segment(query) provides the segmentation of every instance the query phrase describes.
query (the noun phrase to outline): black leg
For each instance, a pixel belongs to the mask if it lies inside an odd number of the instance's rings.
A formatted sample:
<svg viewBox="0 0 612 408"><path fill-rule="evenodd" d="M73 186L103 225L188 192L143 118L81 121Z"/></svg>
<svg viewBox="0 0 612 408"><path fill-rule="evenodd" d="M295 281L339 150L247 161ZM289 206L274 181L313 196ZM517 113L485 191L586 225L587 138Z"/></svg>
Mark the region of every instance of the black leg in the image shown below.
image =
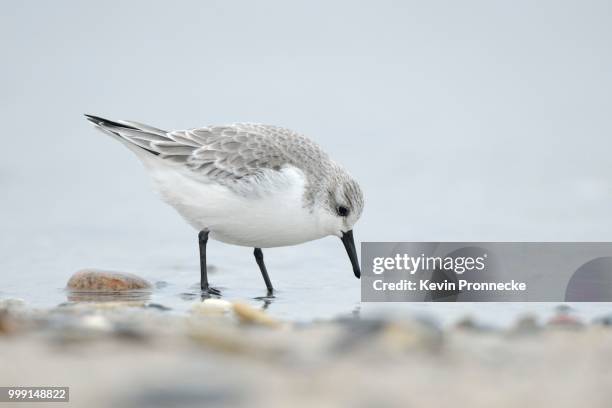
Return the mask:
<svg viewBox="0 0 612 408"><path fill-rule="evenodd" d="M201 290L211 294L220 295L219 291L209 286L207 274L206 246L208 239L209 231L201 230L198 235L200 258L201 285Z"/></svg>
<svg viewBox="0 0 612 408"><path fill-rule="evenodd" d="M261 273L266 285L269 296L273 293L273 287L267 272L266 267L264 262L263 253L260 248L254 248L254 255L257 263L260 269Z"/></svg>

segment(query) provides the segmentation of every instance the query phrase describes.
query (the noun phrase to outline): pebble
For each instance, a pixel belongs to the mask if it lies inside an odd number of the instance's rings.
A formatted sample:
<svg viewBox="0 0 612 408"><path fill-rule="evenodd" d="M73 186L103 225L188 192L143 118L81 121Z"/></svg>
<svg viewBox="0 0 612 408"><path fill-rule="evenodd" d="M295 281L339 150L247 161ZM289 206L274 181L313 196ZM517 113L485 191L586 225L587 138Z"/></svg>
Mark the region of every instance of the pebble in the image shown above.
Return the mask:
<svg viewBox="0 0 612 408"><path fill-rule="evenodd" d="M24 300L19 298L8 298L6 299L1 299L0 302L0 310L9 310L23 308L26 304Z"/></svg>
<svg viewBox="0 0 612 408"><path fill-rule="evenodd" d="M202 302L195 303L191 308L191 312L195 314L208 315L220 315L228 313L232 310L232 303L226 300L220 299L210 298L206 299Z"/></svg>
<svg viewBox="0 0 612 408"><path fill-rule="evenodd" d="M548 321L547 326L552 328L575 329L579 329L585 326L579 319L568 314L558 314L553 317Z"/></svg>
<svg viewBox="0 0 612 408"><path fill-rule="evenodd" d="M391 350L404 351L413 350L424 350L437 351L441 349L443 342L442 330L427 322L415 320L413 321L398 321L389 323L382 332L381 339L384 350Z"/></svg>
<svg viewBox="0 0 612 408"><path fill-rule="evenodd" d="M235 302L233 305L233 310L235 314L242 323L252 324L266 326L276 328L281 326L281 323L271 317L266 313L251 306L247 304L239 302Z"/></svg>
<svg viewBox="0 0 612 408"><path fill-rule="evenodd" d="M493 328L477 321L473 317L467 316L458 321L455 325L456 329L468 331L475 331L484 333L485 332L491 332L495 331Z"/></svg>
<svg viewBox="0 0 612 408"><path fill-rule="evenodd" d="M345 333L332 347L331 351L343 353L349 352L357 348L365 348L376 353L385 353L402 352L412 350L439 350L442 345L443 339L441 330L430 322L423 320L389 321L381 319L339 319L334 322L345 328Z"/></svg>
<svg viewBox="0 0 612 408"><path fill-rule="evenodd" d="M0 335L7 334L11 333L11 332L15 331L15 325L8 311L6 310L0 310Z"/></svg>
<svg viewBox="0 0 612 408"><path fill-rule="evenodd" d="M612 314L608 315L607 315L597 318L594 322L603 326L612 326Z"/></svg>
<svg viewBox="0 0 612 408"><path fill-rule="evenodd" d="M162 311L169 311L173 309L171 308L161 304L155 303L150 303L145 306L145 307L149 309L152 309Z"/></svg>
<svg viewBox="0 0 612 408"><path fill-rule="evenodd" d="M515 335L534 334L540 332L541 328L538 323L536 318L531 315L527 315L519 318L511 329L509 333Z"/></svg>
<svg viewBox="0 0 612 408"><path fill-rule="evenodd" d="M122 322L114 325L113 331L113 335L117 338L122 340L137 341L145 341L150 339L150 333L142 327L142 325L135 324L131 324L126 322Z"/></svg>
<svg viewBox="0 0 612 408"><path fill-rule="evenodd" d="M110 321L106 317L99 315L89 315L84 317L80 321L80 326L85 329L101 331L109 331L112 329L112 325Z"/></svg>
<svg viewBox="0 0 612 408"><path fill-rule="evenodd" d="M582 321L576 317L572 315L573 310L570 306L563 304L556 306L555 310L556 314L547 322L547 328L556 328L576 330L585 327Z"/></svg>
<svg viewBox="0 0 612 408"><path fill-rule="evenodd" d="M121 291L151 289L152 285L144 279L131 273L109 271L94 269L84 269L75 273L68 281L67 288L76 291Z"/></svg>
<svg viewBox="0 0 612 408"><path fill-rule="evenodd" d="M571 306L564 304L560 304L555 307L555 312L559 314L568 314L572 312L573 312L573 310Z"/></svg>
<svg viewBox="0 0 612 408"><path fill-rule="evenodd" d="M23 310L25 307L25 302L23 299L15 298L10 298L6 299L0 299L0 335L4 335L13 333L17 331L22 327L18 323L18 319L15 318L16 314L20 313L16 311Z"/></svg>

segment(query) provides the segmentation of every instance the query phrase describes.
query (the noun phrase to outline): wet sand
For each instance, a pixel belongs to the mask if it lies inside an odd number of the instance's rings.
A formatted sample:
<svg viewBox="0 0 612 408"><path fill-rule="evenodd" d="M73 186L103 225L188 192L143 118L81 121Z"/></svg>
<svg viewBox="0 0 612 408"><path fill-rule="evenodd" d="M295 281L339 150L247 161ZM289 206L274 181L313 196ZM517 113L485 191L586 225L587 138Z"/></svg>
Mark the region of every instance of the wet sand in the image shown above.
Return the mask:
<svg viewBox="0 0 612 408"><path fill-rule="evenodd" d="M308 323L294 323L281 321L252 306L219 300L197 304L186 314L168 313L163 307L138 301L122 302L70 302L54 308L34 309L19 300L0 300L0 384L28 386L70 386L71 405L93 407L300 406L455 406L486 407L546 406L555 407L608 407L612 394L612 328L608 319L585 325L562 308L554 319L543 325L528 317L519 320L508 330L490 329L468 319L444 329L429 321L395 316L392 320L359 317L358 313L344 318Z"/></svg>

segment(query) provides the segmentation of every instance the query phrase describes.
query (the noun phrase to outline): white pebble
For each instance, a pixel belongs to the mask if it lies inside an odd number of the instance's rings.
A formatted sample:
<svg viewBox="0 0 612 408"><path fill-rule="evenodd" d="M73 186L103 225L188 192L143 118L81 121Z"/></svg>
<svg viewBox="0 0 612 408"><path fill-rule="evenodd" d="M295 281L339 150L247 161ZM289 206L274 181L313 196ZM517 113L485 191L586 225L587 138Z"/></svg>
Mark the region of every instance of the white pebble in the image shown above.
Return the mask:
<svg viewBox="0 0 612 408"><path fill-rule="evenodd" d="M229 312L232 308L232 303L228 301L221 299L214 299L210 298L212 299L207 299L202 302L197 303L192 306L191 311L192 313L203 314L224 314Z"/></svg>

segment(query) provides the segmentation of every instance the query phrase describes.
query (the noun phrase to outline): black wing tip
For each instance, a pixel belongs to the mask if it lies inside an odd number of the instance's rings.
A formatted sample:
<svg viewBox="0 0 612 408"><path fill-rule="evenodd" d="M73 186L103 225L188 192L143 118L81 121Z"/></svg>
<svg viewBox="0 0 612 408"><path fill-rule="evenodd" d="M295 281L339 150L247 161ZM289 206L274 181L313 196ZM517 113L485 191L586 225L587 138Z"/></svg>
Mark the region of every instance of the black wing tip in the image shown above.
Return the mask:
<svg viewBox="0 0 612 408"><path fill-rule="evenodd" d="M87 120L94 124L98 126L110 126L114 127L131 129L135 129L138 130L135 127L120 123L97 116L88 114L84 114Z"/></svg>
<svg viewBox="0 0 612 408"><path fill-rule="evenodd" d="M87 120L97 126L103 128L107 128L106 130L120 137L121 137L119 131L116 129L108 129L109 127L118 128L130 129L141 130L135 127L123 124L110 120L99 117L94 115L84 114ZM141 146L134 144L137 146L146 151L154 155L158 156L161 154L159 153Z"/></svg>
<svg viewBox="0 0 612 408"><path fill-rule="evenodd" d="M90 122L97 125L103 122L105 120L101 118L94 115L86 114L84 114L85 118Z"/></svg>

